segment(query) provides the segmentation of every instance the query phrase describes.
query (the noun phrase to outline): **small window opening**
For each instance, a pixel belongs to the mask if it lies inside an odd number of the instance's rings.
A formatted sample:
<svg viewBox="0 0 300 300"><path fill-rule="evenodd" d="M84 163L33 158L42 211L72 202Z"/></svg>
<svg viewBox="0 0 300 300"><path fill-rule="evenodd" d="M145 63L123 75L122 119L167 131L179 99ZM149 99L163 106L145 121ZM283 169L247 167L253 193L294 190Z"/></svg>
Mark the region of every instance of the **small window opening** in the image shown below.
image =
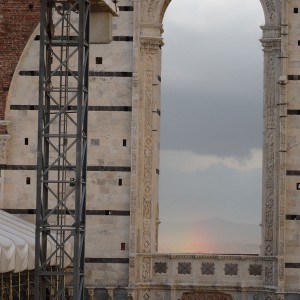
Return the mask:
<svg viewBox="0 0 300 300"><path fill-rule="evenodd" d="M103 60L103 58L101 57L96 57L96 64L102 64Z"/></svg>
<svg viewBox="0 0 300 300"><path fill-rule="evenodd" d="M298 46L300 46L300 40L298 40Z"/></svg>
<svg viewBox="0 0 300 300"><path fill-rule="evenodd" d="M121 250L124 251L125 249L125 243L121 243Z"/></svg>
<svg viewBox="0 0 300 300"><path fill-rule="evenodd" d="M100 146L100 139L91 139L91 146Z"/></svg>
<svg viewBox="0 0 300 300"><path fill-rule="evenodd" d="M294 13L298 13L298 7L295 7L294 9Z"/></svg>
<svg viewBox="0 0 300 300"><path fill-rule="evenodd" d="M25 138L24 140L24 144L27 145L28 145L28 140L29 142L28 138Z"/></svg>
<svg viewBox="0 0 300 300"><path fill-rule="evenodd" d="M118 183L119 186L122 186L122 180L123 179L119 178Z"/></svg>
<svg viewBox="0 0 300 300"><path fill-rule="evenodd" d="M28 4L28 8L29 10L33 10L34 6L33 4Z"/></svg>
<svg viewBox="0 0 300 300"><path fill-rule="evenodd" d="M105 210L104 213L106 215L110 215L111 214L109 210Z"/></svg>
<svg viewBox="0 0 300 300"><path fill-rule="evenodd" d="M26 177L26 184L29 185L31 184L31 178L30 177Z"/></svg>
<svg viewBox="0 0 300 300"><path fill-rule="evenodd" d="M127 145L127 140L125 139L123 139L123 146L126 147Z"/></svg>

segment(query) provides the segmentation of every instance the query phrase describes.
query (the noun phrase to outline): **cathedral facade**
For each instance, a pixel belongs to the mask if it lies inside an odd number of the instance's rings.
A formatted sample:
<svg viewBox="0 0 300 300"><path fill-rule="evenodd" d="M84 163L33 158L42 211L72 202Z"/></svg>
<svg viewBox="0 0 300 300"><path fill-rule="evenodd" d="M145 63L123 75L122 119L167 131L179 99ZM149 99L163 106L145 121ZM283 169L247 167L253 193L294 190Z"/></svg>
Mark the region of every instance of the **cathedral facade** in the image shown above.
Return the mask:
<svg viewBox="0 0 300 300"><path fill-rule="evenodd" d="M171 0L118 0L118 17L103 15L96 11L91 12L90 83L89 100L88 161L88 181L85 285L92 299L174 300L202 299L249 299L254 300L299 299L300 273L300 208L298 196L300 188L300 100L298 96L300 91L300 0L260 0L265 16L261 40L264 56L264 117L262 227L261 253L257 255L171 254L158 253L158 231L159 221L158 196L160 121L161 53L163 46L163 16ZM37 136L36 131L38 111L39 1L4 0L0 4L0 200L1 209L33 222L35 213L35 185ZM108 34L102 35L100 26L107 26ZM103 18L109 23L102 25ZM74 176L70 170L70 179Z"/></svg>

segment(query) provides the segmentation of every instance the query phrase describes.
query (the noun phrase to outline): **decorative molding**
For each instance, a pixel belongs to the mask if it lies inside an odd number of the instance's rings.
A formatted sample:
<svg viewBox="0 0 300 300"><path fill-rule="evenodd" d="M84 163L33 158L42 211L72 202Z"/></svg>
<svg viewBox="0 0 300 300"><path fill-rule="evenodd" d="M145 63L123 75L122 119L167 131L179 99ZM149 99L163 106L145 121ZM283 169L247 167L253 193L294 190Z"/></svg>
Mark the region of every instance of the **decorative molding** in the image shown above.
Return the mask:
<svg viewBox="0 0 300 300"><path fill-rule="evenodd" d="M106 287L108 294L108 300L114 300L114 289L116 289L112 287L110 288L109 286L107 289ZM90 300L94 299L92 298L90 299L88 300Z"/></svg>
<svg viewBox="0 0 300 300"><path fill-rule="evenodd" d="M162 258L169 259L173 259L177 260L182 259L193 259L197 260L206 259L211 259L221 261L226 261L230 260L239 261L239 260L244 261L248 260L251 261L276 261L278 257L274 256L269 256L247 255L228 255L206 254L192 254L160 253L150 253L148 254L140 253L136 256L143 258L152 258L157 260Z"/></svg>
<svg viewBox="0 0 300 300"><path fill-rule="evenodd" d="M264 237L263 244L263 255L276 255L277 249L276 243L278 238L277 235L278 226L277 217L277 208L275 202L277 202L275 198L277 185L276 168L276 162L279 158L279 143L276 132L277 132L276 125L279 120L278 117L278 107L276 101L276 96L278 91L277 86L278 86L276 77L281 44L278 39L263 39L262 43L264 47L264 72L265 88L264 111L264 155L263 172L264 176L263 195L263 233Z"/></svg>
<svg viewBox="0 0 300 300"><path fill-rule="evenodd" d="M142 262L142 281L145 282L149 282L151 277L151 259L147 258L144 258Z"/></svg>
<svg viewBox="0 0 300 300"><path fill-rule="evenodd" d="M140 39L141 50L145 52L151 53L155 53L156 52L163 46L163 42L161 37L149 37L142 36Z"/></svg>
<svg viewBox="0 0 300 300"><path fill-rule="evenodd" d="M278 253L279 257L278 262L278 282L279 288L284 288L285 260L284 262L285 248L285 225L286 203L286 162L286 153L287 149L286 134L287 107L287 89L285 85L280 85L280 96L278 109L279 119L280 136L279 149L279 186L278 223Z"/></svg>
<svg viewBox="0 0 300 300"><path fill-rule="evenodd" d="M264 284L268 286L273 286L274 284L274 274L275 276L274 263L271 261L266 261L265 263L265 267L264 274L265 272Z"/></svg>
<svg viewBox="0 0 300 300"><path fill-rule="evenodd" d="M153 68L153 60L152 55L146 55L145 60L145 66L144 89L144 117L143 156L143 160L144 164L143 169L143 192L142 197L143 201L142 205L143 209L142 213L143 219L143 231L142 229L143 237L143 252L147 253L151 253L151 235L152 201L152 196L153 190L152 186L153 166L153 133L152 129L153 125L153 115L152 111L153 103L153 77L154 73Z"/></svg>
<svg viewBox="0 0 300 300"><path fill-rule="evenodd" d="M148 290L144 290L142 293L143 295L141 300L151 300L151 293L150 289L146 289Z"/></svg>
<svg viewBox="0 0 300 300"><path fill-rule="evenodd" d="M269 13L270 19L273 23L274 22L277 16L276 8L274 4L273 0L265 0L265 4L267 9L268 15Z"/></svg>
<svg viewBox="0 0 300 300"><path fill-rule="evenodd" d="M4 164L6 163L7 153L7 148L8 140L10 139L10 135L0 135L0 164Z"/></svg>
<svg viewBox="0 0 300 300"><path fill-rule="evenodd" d="M90 300L94 300L94 298L95 288L89 288L88 286L87 290L88 294L88 299Z"/></svg>
<svg viewBox="0 0 300 300"><path fill-rule="evenodd" d="M260 39L261 43L262 43L263 49L264 52L268 52L277 51L281 49L281 39L279 38L262 38L264 39Z"/></svg>

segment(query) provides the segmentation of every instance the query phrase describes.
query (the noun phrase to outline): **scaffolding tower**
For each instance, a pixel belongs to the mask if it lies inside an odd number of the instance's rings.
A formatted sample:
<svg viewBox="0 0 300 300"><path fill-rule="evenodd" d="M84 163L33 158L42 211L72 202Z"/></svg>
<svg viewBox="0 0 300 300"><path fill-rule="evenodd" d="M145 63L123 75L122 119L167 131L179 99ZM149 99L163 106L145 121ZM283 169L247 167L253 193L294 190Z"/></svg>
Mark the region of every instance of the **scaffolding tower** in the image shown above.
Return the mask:
<svg viewBox="0 0 300 300"><path fill-rule="evenodd" d="M56 299L80 299L84 299L84 255L87 157L87 129L89 57L89 34L90 0L41 0L40 43L39 100L38 129L37 189L36 216L35 283L34 294L35 300ZM50 261L55 263L55 267L49 267Z"/></svg>

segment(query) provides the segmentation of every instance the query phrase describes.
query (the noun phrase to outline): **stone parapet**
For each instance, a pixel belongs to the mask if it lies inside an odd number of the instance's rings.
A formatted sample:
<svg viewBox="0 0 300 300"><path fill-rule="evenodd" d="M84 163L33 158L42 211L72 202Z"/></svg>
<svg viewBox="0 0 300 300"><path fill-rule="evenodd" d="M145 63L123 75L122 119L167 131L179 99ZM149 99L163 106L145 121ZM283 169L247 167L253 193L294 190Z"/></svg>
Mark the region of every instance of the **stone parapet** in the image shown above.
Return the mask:
<svg viewBox="0 0 300 300"><path fill-rule="evenodd" d="M137 286L142 286L149 285L164 288L176 286L176 288L189 286L198 287L242 288L259 289L267 286L270 288L276 284L273 278L273 274L270 274L270 268L275 271L277 263L277 257L264 257L256 255L233 255L199 254L141 254L137 256L141 270L137 282Z"/></svg>

